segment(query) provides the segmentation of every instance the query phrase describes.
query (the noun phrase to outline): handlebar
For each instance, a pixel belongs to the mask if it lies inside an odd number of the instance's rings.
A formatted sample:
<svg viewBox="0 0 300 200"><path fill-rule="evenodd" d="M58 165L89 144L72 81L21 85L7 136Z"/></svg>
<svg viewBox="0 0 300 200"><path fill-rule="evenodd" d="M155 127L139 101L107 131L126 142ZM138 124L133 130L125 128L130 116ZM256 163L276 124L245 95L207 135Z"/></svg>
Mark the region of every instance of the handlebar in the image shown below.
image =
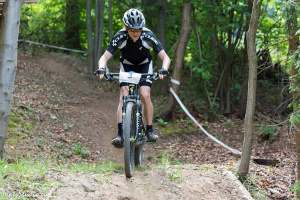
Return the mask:
<svg viewBox="0 0 300 200"><path fill-rule="evenodd" d="M154 74L142 73L141 72L141 77L140 81L149 80L154 81L159 79L159 73L157 72L152 73ZM105 79L109 81L114 81L114 80L118 81L119 79L119 77L120 73L109 73L109 72L104 74Z"/></svg>
<svg viewBox="0 0 300 200"><path fill-rule="evenodd" d="M153 74L145 73L139 73L141 76L140 81L149 80L154 81L159 79L159 75L163 75L166 76L168 75L168 71L164 70L160 70L159 72L154 72ZM119 77L120 73L111 73L106 69L97 69L94 73L94 75L104 75L105 79L109 81L119 80ZM125 73L129 73L131 72L127 72ZM134 71L133 73L135 73Z"/></svg>

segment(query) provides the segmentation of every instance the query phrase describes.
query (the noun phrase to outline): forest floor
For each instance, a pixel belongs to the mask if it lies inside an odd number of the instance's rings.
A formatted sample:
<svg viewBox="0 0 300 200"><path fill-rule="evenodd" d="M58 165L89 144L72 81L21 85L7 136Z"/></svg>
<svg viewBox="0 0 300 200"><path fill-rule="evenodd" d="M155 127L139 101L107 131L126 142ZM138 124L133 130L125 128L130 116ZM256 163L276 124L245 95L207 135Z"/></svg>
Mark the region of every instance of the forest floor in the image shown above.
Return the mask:
<svg viewBox="0 0 300 200"><path fill-rule="evenodd" d="M251 199L244 187L249 191L254 199L292 199L293 195L291 190L295 177L295 160L293 135L289 131L286 123L278 127L278 134L274 140L262 140L256 135L253 145L253 156L259 158L266 158L278 161L274 166L258 165L251 161L249 177L243 187L235 177L239 159L235 157L226 150L214 143L194 127L190 121L184 117L169 123L159 120L155 125L160 128L160 139L156 144L146 145L145 152L145 166L138 170L132 179L126 179L122 172L123 154L122 149L115 149L111 144L111 139L116 133L115 113L118 100L118 87L106 83L89 80L84 74L83 69L87 66L84 62L74 57L56 53L41 54L37 56L23 54L19 55L13 106L9 127L9 133L6 145L6 162L0 163L0 167L12 165L26 159L32 159L29 165L41 162L43 174L34 178L29 178L23 174L23 178L32 183L44 184L45 190L35 186L25 186L11 181L22 178L11 172L2 173L4 178L1 182L4 186L0 191L4 197L10 197L8 193L17 195L24 195L30 199L115 199L119 200L156 199ZM221 118L217 121L206 123L208 130L225 143L237 149L241 149L243 137L242 130L243 121L235 117ZM256 121L260 122L267 121L273 118L257 114ZM163 96L154 97L154 105L163 105ZM55 162L45 164L45 159Z"/></svg>

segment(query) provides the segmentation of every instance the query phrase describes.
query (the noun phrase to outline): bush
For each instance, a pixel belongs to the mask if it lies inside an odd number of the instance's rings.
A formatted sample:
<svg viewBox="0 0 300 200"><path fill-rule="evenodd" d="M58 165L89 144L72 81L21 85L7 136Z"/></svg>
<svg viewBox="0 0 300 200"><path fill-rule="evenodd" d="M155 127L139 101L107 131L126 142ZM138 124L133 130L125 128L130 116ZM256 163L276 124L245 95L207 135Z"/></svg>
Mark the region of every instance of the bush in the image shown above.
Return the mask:
<svg viewBox="0 0 300 200"><path fill-rule="evenodd" d="M259 125L258 129L259 133L259 136L264 140L274 140L278 134L278 130L277 126L264 124L260 124L262 125Z"/></svg>

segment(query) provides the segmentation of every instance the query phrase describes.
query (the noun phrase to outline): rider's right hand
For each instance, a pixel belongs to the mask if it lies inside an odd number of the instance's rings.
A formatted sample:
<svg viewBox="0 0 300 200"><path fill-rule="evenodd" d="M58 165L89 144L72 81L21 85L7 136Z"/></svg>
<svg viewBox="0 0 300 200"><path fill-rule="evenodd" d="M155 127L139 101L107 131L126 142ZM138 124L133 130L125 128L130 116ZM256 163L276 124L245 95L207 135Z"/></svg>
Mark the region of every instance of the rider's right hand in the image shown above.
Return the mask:
<svg viewBox="0 0 300 200"><path fill-rule="evenodd" d="M99 68L93 73L98 77L100 78L98 79L103 79L106 72L106 69L104 68Z"/></svg>

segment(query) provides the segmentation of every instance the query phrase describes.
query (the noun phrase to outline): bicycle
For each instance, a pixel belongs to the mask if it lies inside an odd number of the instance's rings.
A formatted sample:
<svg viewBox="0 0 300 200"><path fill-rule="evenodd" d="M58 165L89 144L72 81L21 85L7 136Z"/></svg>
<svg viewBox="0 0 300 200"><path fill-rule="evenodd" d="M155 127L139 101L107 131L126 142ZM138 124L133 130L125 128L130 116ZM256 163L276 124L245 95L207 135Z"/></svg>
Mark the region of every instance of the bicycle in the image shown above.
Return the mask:
<svg viewBox="0 0 300 200"><path fill-rule="evenodd" d="M125 174L127 178L131 178L133 176L134 168L142 165L143 160L144 156L144 145L146 141L145 128L143 122L143 116L141 98L139 92L139 82L147 79L153 81L159 79L159 73L149 74L141 74L132 72L128 72L112 73L105 72L104 76L106 80L113 81L128 82L129 92L128 96L123 96L122 118L123 126L124 154L124 158Z"/></svg>

